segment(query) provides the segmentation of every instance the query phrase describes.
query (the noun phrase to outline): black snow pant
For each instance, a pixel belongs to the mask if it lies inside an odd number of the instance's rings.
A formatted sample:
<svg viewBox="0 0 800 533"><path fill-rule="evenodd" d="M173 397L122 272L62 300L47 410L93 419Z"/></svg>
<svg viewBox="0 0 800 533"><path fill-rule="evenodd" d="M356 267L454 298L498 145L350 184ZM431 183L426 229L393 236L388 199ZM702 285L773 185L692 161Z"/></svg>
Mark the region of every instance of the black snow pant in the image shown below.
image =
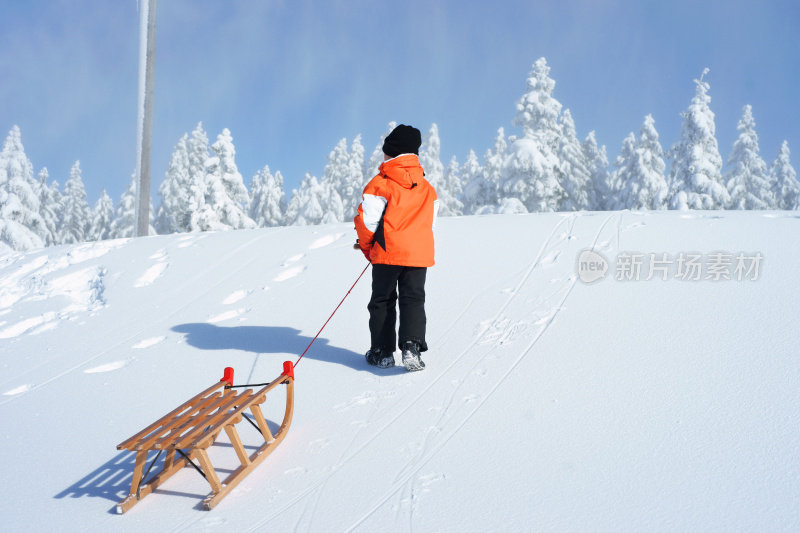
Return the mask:
<svg viewBox="0 0 800 533"><path fill-rule="evenodd" d="M406 341L413 341L418 344L420 351L426 351L428 347L425 340L426 318L424 306L425 300L425 284L427 268L423 267L410 267L380 264L373 264L372 269L372 295L368 307L370 316L369 325L371 336L371 348L378 348L387 353L394 352L396 344L401 348ZM400 317L399 332L399 343L395 343L398 336L395 332L395 326L397 314L396 307L399 292Z"/></svg>

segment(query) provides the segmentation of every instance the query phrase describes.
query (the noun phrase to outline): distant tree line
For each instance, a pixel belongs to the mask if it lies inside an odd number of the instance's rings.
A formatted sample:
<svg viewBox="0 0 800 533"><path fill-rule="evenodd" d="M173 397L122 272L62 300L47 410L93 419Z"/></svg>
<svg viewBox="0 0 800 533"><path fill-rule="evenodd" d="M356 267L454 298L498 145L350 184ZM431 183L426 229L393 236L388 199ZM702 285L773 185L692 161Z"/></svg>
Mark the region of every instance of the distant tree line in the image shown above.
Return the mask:
<svg viewBox="0 0 800 533"><path fill-rule="evenodd" d="M680 139L668 150L663 150L653 117L647 114L637 135L631 132L622 142L619 155L611 164L592 131L580 142L572 115L553 95L555 85L544 57L533 64L513 123L522 133L506 137L504 129L499 127L493 144L481 159L471 149L462 164L453 156L446 166L441 161L439 130L434 123L425 135L419 156L427 178L439 193L441 216L591 210L800 209L800 183L790 161L788 142L783 142L770 166L761 158L751 105L744 105L737 136L725 165L718 148L705 70L696 82L695 96L684 113ZM157 210L151 209L151 235L291 225L315 225L352 219L364 185L376 172L382 160L382 136L368 160L359 134L350 144L342 138L331 151L321 178L307 174L287 201L282 174L266 166L253 176L248 189L236 165L233 138L225 128L211 145L201 123L176 143L164 180L158 190L161 201ZM13 126L0 154L0 249L26 250L46 246L134 236L135 184L134 180L115 205L104 190L94 206L88 204L79 162L75 162L62 189L44 167L36 174L24 151L19 128ZM390 122L384 137L396 125Z"/></svg>

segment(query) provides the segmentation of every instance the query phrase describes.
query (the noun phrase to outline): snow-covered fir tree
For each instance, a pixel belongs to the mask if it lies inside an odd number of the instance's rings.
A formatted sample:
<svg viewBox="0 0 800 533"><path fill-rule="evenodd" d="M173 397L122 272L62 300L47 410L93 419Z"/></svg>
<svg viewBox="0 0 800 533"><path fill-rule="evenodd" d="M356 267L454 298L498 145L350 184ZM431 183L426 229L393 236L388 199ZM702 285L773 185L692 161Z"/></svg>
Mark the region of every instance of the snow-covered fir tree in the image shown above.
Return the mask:
<svg viewBox="0 0 800 533"><path fill-rule="evenodd" d="M91 212L91 222L89 226L88 239L86 240L97 241L104 240L109 238L111 231L111 226L115 217L113 202L104 189L103 189L99 198Z"/></svg>
<svg viewBox="0 0 800 533"><path fill-rule="evenodd" d="M258 171L253 177L250 188L251 200L249 215L259 227L270 227L279 226L284 223L286 208L286 203L283 177L279 170L273 175L267 165L262 170Z"/></svg>
<svg viewBox="0 0 800 533"><path fill-rule="evenodd" d="M668 183L669 187L668 201L670 209L723 209L730 203L730 196L722 180L722 160L715 135L714 115L709 106L711 99L708 93L711 85L703 79L710 69L705 68L700 78L695 80L696 92L688 109L682 113L683 120L680 138L670 151L671 166Z"/></svg>
<svg viewBox="0 0 800 533"><path fill-rule="evenodd" d="M629 181L633 180L635 175L636 153L636 137L632 131L625 138L622 143L619 154L613 164L614 170L611 176L611 183L608 191L613 194L606 199L606 204L610 210L625 209L621 200L620 195L621 190Z"/></svg>
<svg viewBox="0 0 800 533"><path fill-rule="evenodd" d="M472 209L472 213L479 214L489 214L496 211L500 201L501 193L499 189L505 166L505 161L508 149L508 145L505 135L504 128L500 127L497 131L493 147L487 150L484 156L483 174L484 178L484 183L482 186L482 191L479 195L480 200L475 200Z"/></svg>
<svg viewBox="0 0 800 533"><path fill-rule="evenodd" d="M354 213L361 200L361 194L365 185L363 172L364 160L364 152L359 135L354 141L351 149L347 149L347 139L341 139L329 154L322 181L323 186L330 191L335 191L336 195L330 194L329 201L322 207L327 210L327 222L340 222Z"/></svg>
<svg viewBox="0 0 800 533"><path fill-rule="evenodd" d="M448 205L451 216L459 216L464 214L464 205L460 198L463 193L463 188L460 164L459 166L456 156L452 156L445 173L443 182L444 186L443 189L446 195L445 202ZM440 206L442 201L439 196Z"/></svg>
<svg viewBox="0 0 800 533"><path fill-rule="evenodd" d="M58 240L59 244L68 244L84 242L86 238L90 219L90 208L87 201L87 196L81 175L80 162L76 161L71 169L69 178L66 182L61 204L62 222Z"/></svg>
<svg viewBox="0 0 800 533"><path fill-rule="evenodd" d="M209 158L209 143L207 135L200 122L191 133L187 141L188 163L188 169L187 174L188 184L185 192L186 196L186 202L184 208L184 214L188 214L188 227L182 231L196 232L204 230L200 224L200 215L204 208L206 200L206 163Z"/></svg>
<svg viewBox="0 0 800 533"><path fill-rule="evenodd" d="M197 207L197 202L192 202L192 184L188 143L190 138L185 133L174 148L164 180L159 187L159 193L161 197L161 202L156 215L156 229L159 234L181 233L191 231L191 221L192 209Z"/></svg>
<svg viewBox="0 0 800 533"><path fill-rule="evenodd" d="M666 166L663 157L663 150L660 144L654 120L651 115L647 115L642 126L630 160L621 165L624 170L614 181L619 184L619 191L617 195L617 209L648 210L658 210L666 208L667 185L665 175Z"/></svg>
<svg viewBox="0 0 800 533"><path fill-rule="evenodd" d="M586 158L576 132L574 121L568 108L561 116L561 124L562 134L559 141L558 156L560 161L561 179L561 184L567 195L566 199L559 210L566 211L576 211L589 209L590 201L590 194L591 176Z"/></svg>
<svg viewBox="0 0 800 533"><path fill-rule="evenodd" d="M728 169L724 177L730 197L729 207L733 209L770 209L775 207L775 201L766 164L759 154L758 140L751 105L745 105L743 111L743 115L738 123L737 128L739 134L733 145L727 164Z"/></svg>
<svg viewBox="0 0 800 533"><path fill-rule="evenodd" d="M57 244L58 234L58 228L60 227L61 211L61 196L57 182L48 185L49 173L46 167L43 167L38 174L39 184L39 198L40 204L39 213L44 223L45 229L45 246L51 246Z"/></svg>
<svg viewBox="0 0 800 533"><path fill-rule="evenodd" d="M249 195L235 162L235 150L232 137L229 130L225 128L218 136L216 141L211 147L213 154L206 162L205 182L206 186L205 204L200 211L197 218L197 223L202 231L213 231L235 229L248 229L257 227L255 223L246 213L250 202Z"/></svg>
<svg viewBox="0 0 800 533"><path fill-rule="evenodd" d="M18 126L13 126L6 139L0 152L0 241L13 250L23 251L45 246L48 231L40 214L39 185L33 174L33 165L25 154L21 139L21 133Z"/></svg>
<svg viewBox="0 0 800 533"><path fill-rule="evenodd" d="M111 239L124 238L131 238L135 236L136 221L137 219L135 206L137 189L137 183L136 176L134 173L128 187L122 194L116 207L114 217L109 227L107 238ZM148 233L151 235L157 234L152 224L154 219L152 205L149 210L150 216Z"/></svg>
<svg viewBox="0 0 800 533"><path fill-rule="evenodd" d="M796 173L790 162L790 153L788 142L784 140L770 169L770 176L773 187L773 193L776 199L776 209L791 210L800 209L800 182L798 182Z"/></svg>
<svg viewBox="0 0 800 533"><path fill-rule="evenodd" d="M434 123L424 137L419 153L419 160L425 174L425 179L433 186L436 191L439 202L438 216L454 216L460 214L461 205L457 198L449 189L445 174L445 169L441 159L441 144L438 129L438 125Z"/></svg>
<svg viewBox="0 0 800 533"><path fill-rule="evenodd" d="M356 216L357 206L361 203L363 189L366 185L368 179L372 177L364 175L365 157L365 150L361 140L361 136L359 133L350 145L349 157L343 187L340 191L345 211L345 219L349 220Z"/></svg>
<svg viewBox="0 0 800 533"><path fill-rule="evenodd" d="M513 141L509 149L510 155L506 158L504 170L499 188L502 197L517 197L529 212L539 212L556 211L566 202L567 194L560 182L561 173L559 160L557 155L561 134L561 127L558 120L562 106L552 95L556 83L549 76L549 68L544 57L534 63L533 68L526 81L526 91L517 105L518 112L513 124L523 128L523 136Z"/></svg>
<svg viewBox="0 0 800 533"><path fill-rule="evenodd" d="M474 214L480 210L483 206L494 206L496 202L496 185L488 180L474 151L470 150L461 169L461 178L463 185L462 201L464 206L463 210L465 214Z"/></svg>
<svg viewBox="0 0 800 533"><path fill-rule="evenodd" d="M387 129L380 138L379 142L373 151L371 156L368 161L366 161L363 174L364 176L364 185L377 174L380 166L384 161L384 155L382 150L383 144L385 139L397 125L396 121L392 121L387 124ZM362 189L359 193L358 203L360 204L361 200L360 195L363 190L363 186Z"/></svg>
<svg viewBox="0 0 800 533"><path fill-rule="evenodd" d="M301 183L299 188L294 190L286 211L286 225L314 225L322 223L325 216L325 212L323 208L323 203L325 203L325 190L316 178L307 172Z"/></svg>
<svg viewBox="0 0 800 533"><path fill-rule="evenodd" d="M583 142L582 147L590 175L589 200L589 208L593 210L604 210L608 209L607 202L614 197L614 191L612 191L612 175L609 171L609 161L607 155L605 146L599 146L596 140L595 132L591 131Z"/></svg>

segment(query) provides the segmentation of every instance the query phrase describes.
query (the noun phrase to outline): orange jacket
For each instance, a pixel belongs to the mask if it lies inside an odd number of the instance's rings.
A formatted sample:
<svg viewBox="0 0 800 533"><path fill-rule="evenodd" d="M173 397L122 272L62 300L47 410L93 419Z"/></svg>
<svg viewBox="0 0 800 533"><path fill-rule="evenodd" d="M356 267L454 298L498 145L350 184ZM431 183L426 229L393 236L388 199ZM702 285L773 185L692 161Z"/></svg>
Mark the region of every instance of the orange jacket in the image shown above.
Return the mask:
<svg viewBox="0 0 800 533"><path fill-rule="evenodd" d="M379 173L366 186L354 221L361 249L372 263L421 267L434 266L434 244L433 229L438 209L438 200L435 190L424 177L424 173L416 154L404 154L384 162L379 168Z"/></svg>

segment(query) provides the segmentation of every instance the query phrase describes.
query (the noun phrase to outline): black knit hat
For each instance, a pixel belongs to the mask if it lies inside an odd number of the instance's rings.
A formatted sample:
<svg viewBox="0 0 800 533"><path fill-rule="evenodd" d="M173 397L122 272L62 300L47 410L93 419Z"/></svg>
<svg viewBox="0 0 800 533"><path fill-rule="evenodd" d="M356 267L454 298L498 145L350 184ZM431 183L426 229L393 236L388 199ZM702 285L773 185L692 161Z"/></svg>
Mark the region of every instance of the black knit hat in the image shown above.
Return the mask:
<svg viewBox="0 0 800 533"><path fill-rule="evenodd" d="M402 154L411 153L418 155L421 142L421 134L419 130L411 126L401 124L394 129L385 139L382 149L384 153L392 158Z"/></svg>

